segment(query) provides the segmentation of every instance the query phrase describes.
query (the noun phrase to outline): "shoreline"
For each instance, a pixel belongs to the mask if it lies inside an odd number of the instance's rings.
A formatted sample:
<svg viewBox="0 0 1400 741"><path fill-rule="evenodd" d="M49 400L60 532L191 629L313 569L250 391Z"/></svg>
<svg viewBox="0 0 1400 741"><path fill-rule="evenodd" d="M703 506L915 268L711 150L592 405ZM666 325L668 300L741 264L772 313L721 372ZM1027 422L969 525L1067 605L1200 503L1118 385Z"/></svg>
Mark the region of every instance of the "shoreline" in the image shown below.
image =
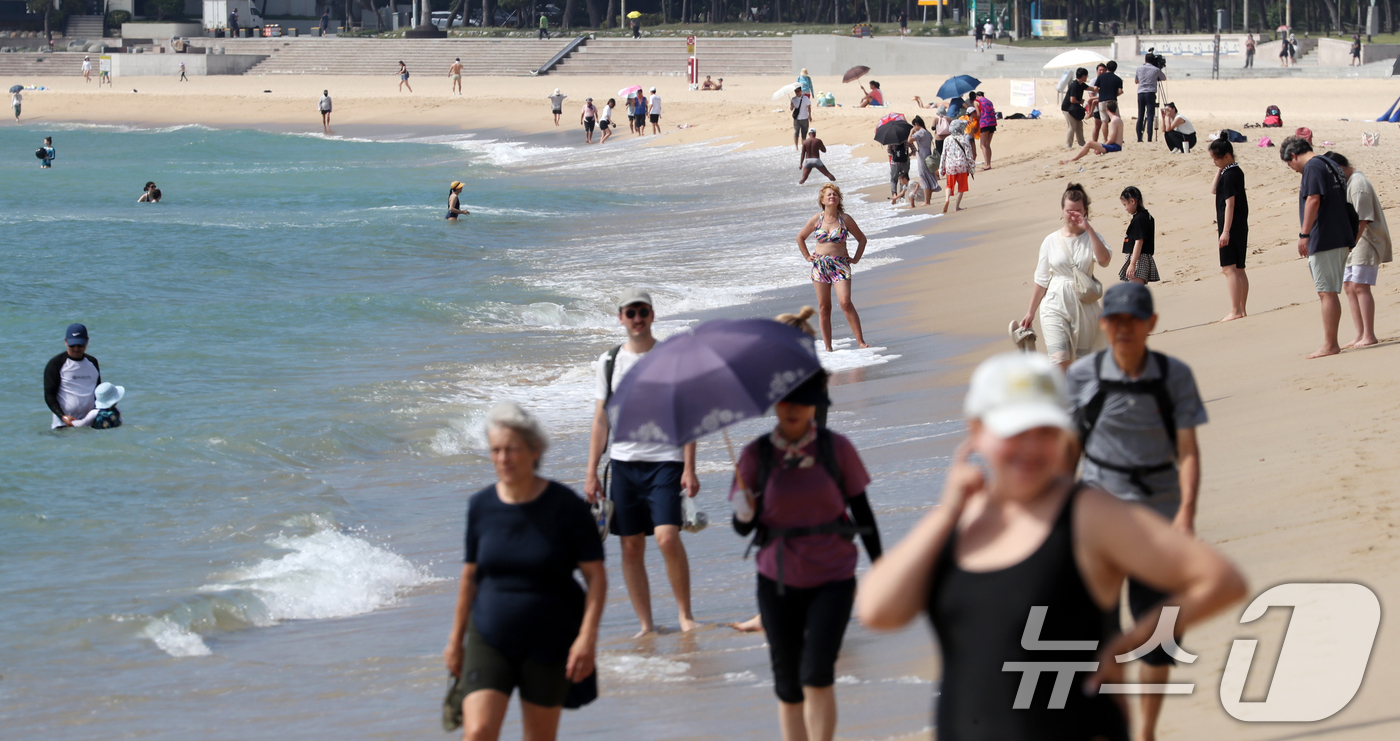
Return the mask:
<svg viewBox="0 0 1400 741"><path fill-rule="evenodd" d="M1302 359L1319 341L1317 300L1293 246L1297 179L1278 159L1276 149L1254 147L1261 133L1278 141L1295 126L1310 126L1318 143L1330 139L1371 177L1386 206L1397 203L1400 160L1387 148L1361 149L1360 133L1380 125L1331 119L1372 103L1383 80L1330 81L1327 91L1296 91L1284 113L1289 129L1245 130L1251 141L1236 148L1247 175L1251 204L1250 318L1226 324L1214 323L1225 311L1225 288L1215 263L1210 161L1203 152L1206 132L1224 126L1239 129L1239 111L1260 118L1263 106L1281 99L1294 81L1191 81L1171 83L1183 112L1194 121L1203 141L1192 155L1168 155L1161 144L1126 146L1124 153L1059 167L1062 122L1008 122L996 138L994 170L977 173L961 213L914 226L925 238L899 247L902 252L927 244L934 234L957 234L950 247L872 280L890 292L876 300L866 291L856 304L884 307L902 337L942 336L972 348L938 364L943 369L909 379L955 395L978 360L1012 346L1004 336L1007 322L1024 314L1039 241L1056 226L1056 198L1066 181L1082 182L1094 197L1091 219L1116 257L1096 274L1107 284L1117 279L1119 238L1127 221L1115 197L1124 185L1140 184L1158 224L1157 255L1164 282L1152 286L1162 321L1149 346L1180 357L1193 368L1212 420L1200 431L1204 472L1197 530L1243 567L1255 596L1273 584L1294 581L1355 581L1369 585L1384 600L1400 588L1393 545L1400 497L1388 484L1392 457L1387 443L1399 431L1390 372L1400 335L1400 293L1386 268L1376 289L1378 346L1312 361ZM1236 723L1219 707L1218 684L1230 642L1239 636L1275 641L1285 625L1276 614L1246 626L1238 625L1241 604L1189 633L1182 645L1202 658L1172 677L1197 683L1194 695L1166 698L1161 738L1274 738L1288 733L1272 725ZM747 149L792 143L781 124L783 102L762 103L779 78L736 78L735 97L665 102L684 120L696 120L709 105L714 121L645 141L651 147L738 137ZM1333 717L1298 729L1335 738L1380 738L1395 728L1388 701L1400 683L1400 650L1384 629L1377 639L1366 680L1353 702ZM542 142L583 137L576 127L524 126L509 88L608 86L623 79L562 78L503 82L496 97L470 97L472 121ZM866 137L877 111L820 108L815 126L830 144ZM349 126L394 126L397 107L383 95L343 97L352 110L363 99L366 111L351 116ZM274 93L274 120L315 131L314 99ZM228 128L255 128L223 99L200 95ZM419 95L411 109L443 127L457 112ZM127 92L129 103L99 108L107 115L135 114L145 102ZM928 89L928 81L891 78L890 88ZM1262 654L1253 674L1270 676L1272 659ZM540 121L549 123L544 99L532 97ZM985 82L1001 108L1001 81ZM295 80L256 81L279 90ZM191 114L174 106L160 113L174 118ZM879 157L880 150L856 148L855 156ZM1351 332L1345 309L1341 333ZM137 87L165 88L141 80Z"/></svg>

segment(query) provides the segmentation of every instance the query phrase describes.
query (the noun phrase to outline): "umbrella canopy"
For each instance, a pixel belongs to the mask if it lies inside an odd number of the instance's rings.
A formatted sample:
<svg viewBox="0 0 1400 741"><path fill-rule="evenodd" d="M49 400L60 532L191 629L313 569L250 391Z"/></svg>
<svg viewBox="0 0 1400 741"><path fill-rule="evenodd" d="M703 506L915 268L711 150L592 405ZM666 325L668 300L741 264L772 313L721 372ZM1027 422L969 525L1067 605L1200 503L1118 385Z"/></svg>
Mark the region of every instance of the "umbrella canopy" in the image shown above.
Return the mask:
<svg viewBox="0 0 1400 741"><path fill-rule="evenodd" d="M736 423L762 414L821 368L812 338L794 327L766 319L713 320L664 341L643 356L621 380L607 408L616 440L662 443L679 446Z"/></svg>
<svg viewBox="0 0 1400 741"><path fill-rule="evenodd" d="M892 121L901 121L906 119L903 113L890 113L880 119L877 123L877 128Z"/></svg>
<svg viewBox="0 0 1400 741"><path fill-rule="evenodd" d="M890 121L879 126L875 133L875 140L882 145L900 144L906 142L913 126L901 117L900 119Z"/></svg>
<svg viewBox="0 0 1400 741"><path fill-rule="evenodd" d="M1042 69L1054 69L1073 68L1083 66L1092 68L1098 64L1109 61L1109 58L1099 53L1089 50L1075 49L1058 55L1045 65Z"/></svg>
<svg viewBox="0 0 1400 741"><path fill-rule="evenodd" d="M618 91L618 96L625 97L630 97L642 90L642 86L629 86Z"/></svg>
<svg viewBox="0 0 1400 741"><path fill-rule="evenodd" d="M865 75L870 71L870 67L857 65L847 70L843 76L843 84L857 79Z"/></svg>
<svg viewBox="0 0 1400 741"><path fill-rule="evenodd" d="M633 11L628 13L626 17L635 19L641 17L641 13L638 11Z"/></svg>
<svg viewBox="0 0 1400 741"><path fill-rule="evenodd" d="M796 83L790 83L776 90L772 97L773 100L777 100L795 95L801 88L801 85Z"/></svg>
<svg viewBox="0 0 1400 741"><path fill-rule="evenodd" d="M9 90L10 93L16 93L21 91L24 89L22 85L13 85Z"/></svg>
<svg viewBox="0 0 1400 741"><path fill-rule="evenodd" d="M948 99L961 96L975 89L980 83L979 79L966 75L960 75L948 79L942 84L936 94L938 98Z"/></svg>

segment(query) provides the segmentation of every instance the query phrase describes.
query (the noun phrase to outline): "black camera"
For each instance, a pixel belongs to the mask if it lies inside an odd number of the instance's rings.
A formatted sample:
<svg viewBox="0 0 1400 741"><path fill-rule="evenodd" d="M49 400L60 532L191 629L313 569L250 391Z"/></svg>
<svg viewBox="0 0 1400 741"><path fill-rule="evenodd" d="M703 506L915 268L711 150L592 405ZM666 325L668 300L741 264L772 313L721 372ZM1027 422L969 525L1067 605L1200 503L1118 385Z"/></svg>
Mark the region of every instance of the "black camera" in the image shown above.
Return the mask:
<svg viewBox="0 0 1400 741"><path fill-rule="evenodd" d="M1149 48L1145 56L1146 58L1146 63L1161 69L1165 68L1166 64L1165 56L1155 53L1155 47L1153 48Z"/></svg>

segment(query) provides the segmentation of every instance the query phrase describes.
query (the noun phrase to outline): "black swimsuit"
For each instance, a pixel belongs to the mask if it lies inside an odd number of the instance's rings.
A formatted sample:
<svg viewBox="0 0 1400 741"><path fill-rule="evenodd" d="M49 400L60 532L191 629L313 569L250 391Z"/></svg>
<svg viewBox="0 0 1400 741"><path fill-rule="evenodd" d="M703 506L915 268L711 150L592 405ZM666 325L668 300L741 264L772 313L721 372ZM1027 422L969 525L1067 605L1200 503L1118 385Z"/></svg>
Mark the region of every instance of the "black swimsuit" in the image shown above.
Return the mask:
<svg viewBox="0 0 1400 741"><path fill-rule="evenodd" d="M941 688L934 721L939 741L1127 741L1127 723L1110 695L1085 696L1083 686L1089 672L1075 671L1065 707L1054 710L1047 708L1058 673L1048 670L1039 676L1029 709L1013 709L1023 672L1002 670L1004 662L1095 662L1098 652L1085 650L1025 650L1021 644L1032 606L1048 606L1039 638L1048 641L1097 641L1099 649L1114 633L1110 613L1100 609L1091 597L1080 574L1073 552L1072 512L1080 488L1077 484L1068 496L1046 540L1028 557L1013 566L988 572L967 572L956 564L954 532L942 552L932 582L928 607L943 657Z"/></svg>

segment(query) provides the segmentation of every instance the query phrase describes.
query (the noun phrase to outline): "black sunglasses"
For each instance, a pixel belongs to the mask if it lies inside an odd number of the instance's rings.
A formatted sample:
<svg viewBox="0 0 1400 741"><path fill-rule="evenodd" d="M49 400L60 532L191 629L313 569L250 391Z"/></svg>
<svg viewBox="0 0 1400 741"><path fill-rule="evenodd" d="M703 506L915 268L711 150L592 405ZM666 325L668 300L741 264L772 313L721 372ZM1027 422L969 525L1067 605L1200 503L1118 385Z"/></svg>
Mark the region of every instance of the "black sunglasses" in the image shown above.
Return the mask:
<svg viewBox="0 0 1400 741"><path fill-rule="evenodd" d="M642 306L635 309L631 308L627 308L624 312L624 316L628 319L632 319L639 316L644 319L650 317L652 312L650 308L645 306Z"/></svg>

